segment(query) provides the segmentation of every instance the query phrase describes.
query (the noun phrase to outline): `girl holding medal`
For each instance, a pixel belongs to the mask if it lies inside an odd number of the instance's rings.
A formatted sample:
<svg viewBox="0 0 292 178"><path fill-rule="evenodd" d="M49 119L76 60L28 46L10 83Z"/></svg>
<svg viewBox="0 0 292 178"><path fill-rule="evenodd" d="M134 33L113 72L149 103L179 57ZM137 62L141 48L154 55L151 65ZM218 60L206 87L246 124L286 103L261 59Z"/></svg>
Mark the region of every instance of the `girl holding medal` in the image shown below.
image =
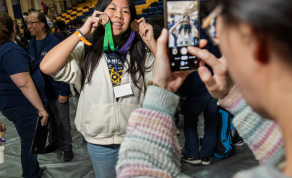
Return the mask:
<svg viewBox="0 0 292 178"><path fill-rule="evenodd" d="M195 27L193 23L190 19L189 15L185 14L181 20L179 20L179 22L172 27L170 28L169 32L172 33L177 34L177 45L178 47L183 46L195 45L191 43L193 42L192 41L193 37L197 38L198 36L198 31L196 27Z"/></svg>
<svg viewBox="0 0 292 178"><path fill-rule="evenodd" d="M136 21L137 17L135 7L131 0L99 0L95 7L95 11L92 16L88 18L84 25L76 32L50 51L43 60L40 66L43 73L50 75L56 80L73 84L80 93L80 97L75 122L78 131L81 132L88 143L88 151L92 161L96 177L103 178L116 177L115 166L117 162L120 145L125 137L128 120L131 112L135 109L141 107L145 94L146 84L152 79L152 75L154 60L154 55L156 51L156 42L154 38L152 26L146 23L144 19ZM139 27L139 33L132 30L130 26L133 21L132 28ZM81 39L84 43L78 43Z"/></svg>

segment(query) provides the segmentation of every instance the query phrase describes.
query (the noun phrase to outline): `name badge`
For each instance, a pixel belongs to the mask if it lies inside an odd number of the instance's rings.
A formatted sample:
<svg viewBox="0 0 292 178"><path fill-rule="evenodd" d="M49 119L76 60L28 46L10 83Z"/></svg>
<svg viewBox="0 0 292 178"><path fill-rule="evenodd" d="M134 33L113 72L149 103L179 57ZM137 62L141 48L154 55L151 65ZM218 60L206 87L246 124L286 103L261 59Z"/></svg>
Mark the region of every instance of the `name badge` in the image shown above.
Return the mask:
<svg viewBox="0 0 292 178"><path fill-rule="evenodd" d="M124 83L126 84L122 84L113 88L114 90L115 98L119 98L121 97L133 95L133 92L132 87L130 83Z"/></svg>

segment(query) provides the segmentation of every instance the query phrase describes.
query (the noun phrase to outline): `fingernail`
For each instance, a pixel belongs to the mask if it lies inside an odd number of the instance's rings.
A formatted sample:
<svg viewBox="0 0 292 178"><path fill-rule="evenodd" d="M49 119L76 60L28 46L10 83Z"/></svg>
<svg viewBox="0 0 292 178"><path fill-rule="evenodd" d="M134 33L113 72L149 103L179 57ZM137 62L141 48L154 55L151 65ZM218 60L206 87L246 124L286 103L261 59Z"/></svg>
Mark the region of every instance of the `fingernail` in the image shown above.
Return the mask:
<svg viewBox="0 0 292 178"><path fill-rule="evenodd" d="M196 49L194 47L188 46L188 51L191 52L196 52Z"/></svg>

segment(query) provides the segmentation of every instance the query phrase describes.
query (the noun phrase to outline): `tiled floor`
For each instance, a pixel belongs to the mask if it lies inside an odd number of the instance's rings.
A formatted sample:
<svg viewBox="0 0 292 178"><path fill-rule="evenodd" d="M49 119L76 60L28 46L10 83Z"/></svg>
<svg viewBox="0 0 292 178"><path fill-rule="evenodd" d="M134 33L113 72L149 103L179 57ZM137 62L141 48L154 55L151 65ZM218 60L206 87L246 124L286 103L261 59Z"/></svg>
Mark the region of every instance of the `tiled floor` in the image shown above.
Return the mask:
<svg viewBox="0 0 292 178"><path fill-rule="evenodd" d="M52 153L37 156L41 166L46 165L48 168L48 172L42 177L47 178L94 178L93 168L87 152L87 146L82 141L81 134L77 131L74 122L74 120L78 99L70 99L70 114L72 130L73 144L73 149L75 156L72 162L66 163L62 162L62 154L60 150ZM228 159L222 160L216 159L212 165L206 167L202 166L196 166L184 163L182 163L182 171L185 175L182 177L209 178L230 178L235 172L255 166L257 163L247 146L236 148L236 154ZM5 164L0 164L0 178L20 178L22 172L20 158L20 140L13 124L10 122L0 114L0 119L7 127L6 139ZM180 144L183 145L184 141L183 131L179 137ZM180 125L180 130L182 129L182 125Z"/></svg>

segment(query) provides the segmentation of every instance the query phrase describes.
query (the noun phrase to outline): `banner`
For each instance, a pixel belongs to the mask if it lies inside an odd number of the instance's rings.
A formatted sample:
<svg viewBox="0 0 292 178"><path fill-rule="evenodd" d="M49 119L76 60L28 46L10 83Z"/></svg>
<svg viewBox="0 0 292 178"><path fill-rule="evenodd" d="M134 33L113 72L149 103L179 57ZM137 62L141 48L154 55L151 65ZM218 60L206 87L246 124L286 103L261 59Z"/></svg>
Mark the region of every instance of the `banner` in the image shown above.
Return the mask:
<svg viewBox="0 0 292 178"><path fill-rule="evenodd" d="M17 19L22 19L23 18L22 13L21 7L20 0L10 0L12 1L12 5L14 14L14 18Z"/></svg>
<svg viewBox="0 0 292 178"><path fill-rule="evenodd" d="M0 0L0 12L3 12L8 13L6 4L6 0Z"/></svg>
<svg viewBox="0 0 292 178"><path fill-rule="evenodd" d="M13 19L14 19L14 14L12 5L12 1L10 0L6 0L6 3L9 16Z"/></svg>

